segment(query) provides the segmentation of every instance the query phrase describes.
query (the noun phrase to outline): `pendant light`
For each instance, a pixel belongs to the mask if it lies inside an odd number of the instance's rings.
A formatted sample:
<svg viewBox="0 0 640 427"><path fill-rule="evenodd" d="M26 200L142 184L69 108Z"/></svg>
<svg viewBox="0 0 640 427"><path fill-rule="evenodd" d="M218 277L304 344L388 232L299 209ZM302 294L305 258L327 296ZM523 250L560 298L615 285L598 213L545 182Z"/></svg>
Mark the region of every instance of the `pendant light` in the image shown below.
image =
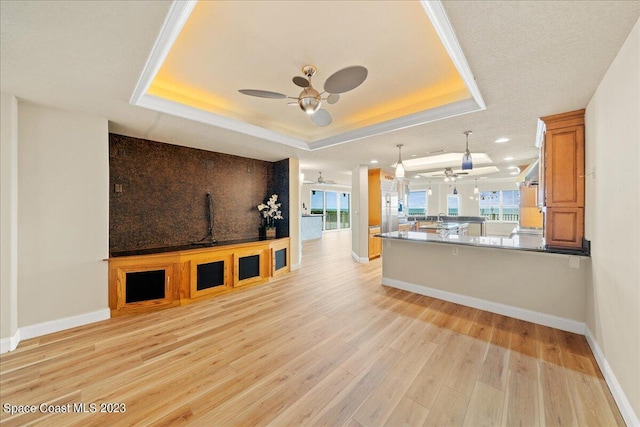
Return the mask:
<svg viewBox="0 0 640 427"><path fill-rule="evenodd" d="M454 185L453 194L453 195L457 195L458 193L457 189Z"/></svg>
<svg viewBox="0 0 640 427"><path fill-rule="evenodd" d="M430 187L430 182L429 180L429 185L427 194L428 196L432 196L433 193L432 192L431 185Z"/></svg>
<svg viewBox="0 0 640 427"><path fill-rule="evenodd" d="M398 144L397 146L399 150L399 154L398 161L396 165L395 174L396 178L404 178L405 176L405 169L402 162L401 157L401 148L404 144Z"/></svg>
<svg viewBox="0 0 640 427"><path fill-rule="evenodd" d="M466 132L462 132L466 135L466 150L462 160L462 170L469 170L473 169L472 157L471 156L468 146L468 138L472 131L464 131Z"/></svg>
<svg viewBox="0 0 640 427"><path fill-rule="evenodd" d="M473 193L476 194L480 193L479 192L479 189L477 185L477 178L475 181L475 185Z"/></svg>

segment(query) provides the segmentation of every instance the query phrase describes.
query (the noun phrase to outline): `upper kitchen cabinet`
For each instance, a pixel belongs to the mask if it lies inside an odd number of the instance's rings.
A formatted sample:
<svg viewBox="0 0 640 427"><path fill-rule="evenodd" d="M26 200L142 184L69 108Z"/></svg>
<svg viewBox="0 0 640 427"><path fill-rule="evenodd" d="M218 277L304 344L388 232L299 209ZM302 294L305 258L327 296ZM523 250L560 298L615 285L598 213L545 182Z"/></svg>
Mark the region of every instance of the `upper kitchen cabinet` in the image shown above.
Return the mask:
<svg viewBox="0 0 640 427"><path fill-rule="evenodd" d="M546 207L545 228L545 238L547 246L563 248L581 248L584 232L584 180L585 160L584 109L541 118L545 125L546 131L542 150L543 154L542 168L544 177L542 181L544 198L543 203Z"/></svg>
<svg viewBox="0 0 640 427"><path fill-rule="evenodd" d="M584 109L572 112L540 118L546 124L546 133L544 147L545 199L544 204L548 207L584 207L584 115Z"/></svg>

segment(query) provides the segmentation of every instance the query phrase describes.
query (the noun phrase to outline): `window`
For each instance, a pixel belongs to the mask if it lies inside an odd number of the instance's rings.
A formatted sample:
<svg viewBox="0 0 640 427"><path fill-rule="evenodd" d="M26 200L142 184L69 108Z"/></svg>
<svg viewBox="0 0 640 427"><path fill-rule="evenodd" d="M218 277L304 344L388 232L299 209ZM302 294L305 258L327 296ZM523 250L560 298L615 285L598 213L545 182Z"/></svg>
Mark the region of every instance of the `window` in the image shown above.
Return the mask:
<svg viewBox="0 0 640 427"><path fill-rule="evenodd" d="M311 214L323 214L323 230L333 230L350 228L350 193L340 193L333 191L311 190L310 203L311 206L310 211Z"/></svg>
<svg viewBox="0 0 640 427"><path fill-rule="evenodd" d="M480 193L479 198L480 215L491 221L519 221L520 194L518 190L504 190L502 191L489 191Z"/></svg>
<svg viewBox="0 0 640 427"><path fill-rule="evenodd" d="M426 216L427 212L428 203L427 190L421 190L419 191L413 191L409 192L408 201L408 216Z"/></svg>
<svg viewBox="0 0 640 427"><path fill-rule="evenodd" d="M457 195L447 195L447 216L458 216L459 214L459 196Z"/></svg>

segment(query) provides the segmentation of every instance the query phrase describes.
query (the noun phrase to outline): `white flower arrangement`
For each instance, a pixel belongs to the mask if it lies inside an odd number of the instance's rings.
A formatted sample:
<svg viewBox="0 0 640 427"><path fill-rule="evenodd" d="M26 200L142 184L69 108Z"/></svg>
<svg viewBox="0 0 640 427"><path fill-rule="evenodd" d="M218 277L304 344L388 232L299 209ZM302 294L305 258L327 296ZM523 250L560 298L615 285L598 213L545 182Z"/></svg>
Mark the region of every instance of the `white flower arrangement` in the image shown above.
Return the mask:
<svg viewBox="0 0 640 427"><path fill-rule="evenodd" d="M266 204L261 204L256 207L262 215L265 220L267 227L274 227L274 220L283 219L281 212L278 208L280 209L281 203L277 203L278 198L277 194L273 194L269 199Z"/></svg>

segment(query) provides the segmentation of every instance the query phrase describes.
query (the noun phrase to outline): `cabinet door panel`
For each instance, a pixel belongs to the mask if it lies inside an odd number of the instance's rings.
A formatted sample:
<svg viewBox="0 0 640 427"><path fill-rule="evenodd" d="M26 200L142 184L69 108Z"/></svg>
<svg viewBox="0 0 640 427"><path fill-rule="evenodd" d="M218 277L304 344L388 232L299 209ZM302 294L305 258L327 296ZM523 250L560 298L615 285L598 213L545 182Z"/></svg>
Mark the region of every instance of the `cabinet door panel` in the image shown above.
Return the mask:
<svg viewBox="0 0 640 427"><path fill-rule="evenodd" d="M546 162L545 167L546 207L584 207L584 126L580 125L547 131L545 143L545 154Z"/></svg>
<svg viewBox="0 0 640 427"><path fill-rule="evenodd" d="M547 208L545 223L545 242L548 247L571 248L581 248L582 244L584 225L584 208Z"/></svg>

